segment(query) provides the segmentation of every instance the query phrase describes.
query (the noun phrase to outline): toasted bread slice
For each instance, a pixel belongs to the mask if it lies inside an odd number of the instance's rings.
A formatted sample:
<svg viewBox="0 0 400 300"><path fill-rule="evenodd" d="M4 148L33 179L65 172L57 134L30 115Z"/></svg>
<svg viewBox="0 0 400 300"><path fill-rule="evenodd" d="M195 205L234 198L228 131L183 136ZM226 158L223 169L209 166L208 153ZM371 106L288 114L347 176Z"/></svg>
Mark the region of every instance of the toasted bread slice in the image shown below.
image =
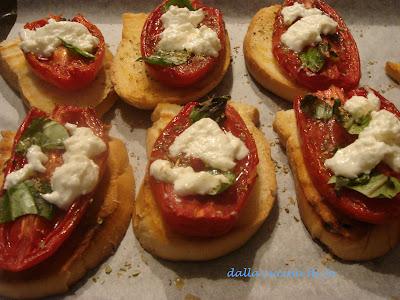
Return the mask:
<svg viewBox="0 0 400 300"><path fill-rule="evenodd" d="M314 186L305 165L296 126L295 114L293 110L277 112L273 125L274 129L278 134L281 144L286 150L293 175L297 194L297 201L302 221L313 238L323 242L333 254L342 259L353 261L360 261L369 260L383 255L393 248L400 240L400 220L388 224L380 225L375 225L349 220L337 213L326 204ZM340 225L345 221L346 227L342 228Z"/></svg>
<svg viewBox="0 0 400 300"><path fill-rule="evenodd" d="M299 86L290 79L281 71L280 67L273 54L272 49L272 42L273 28L276 14L280 8L280 4L260 9L252 19L245 37L243 47L245 61L249 72L259 84L268 90L288 101L292 102L297 96L306 94L307 90Z"/></svg>
<svg viewBox="0 0 400 300"><path fill-rule="evenodd" d="M230 102L240 114L255 139L258 151L259 163L257 168L258 176L249 200L241 214L237 223L233 229L225 235L217 238L189 238L172 232L163 221L160 211L149 186L149 177L147 173L135 203L135 212L133 218L133 225L136 236L144 249L155 255L165 259L177 261L201 261L213 259L226 254L242 246L254 234L267 218L275 202L276 188L276 181L274 167L270 155L269 144L260 130L255 127L259 122L258 110L249 105ZM148 131L147 138L147 151L149 155L157 138L163 129L180 110L181 106L170 104L159 104L152 115L153 125Z"/></svg>
<svg viewBox="0 0 400 300"><path fill-rule="evenodd" d="M400 63L398 63L387 61L385 67L386 74L399 83L400 83Z"/></svg>
<svg viewBox="0 0 400 300"><path fill-rule="evenodd" d="M147 75L144 62L136 60L141 57L140 43L141 32L148 14L141 13L137 14L129 13L122 14L123 24L122 39L119 45L112 67L112 78L117 94L125 101L129 104L142 109L152 109L156 107L158 103L170 103L183 104L200 98L204 96L217 86L223 78L230 64L231 53L228 34L226 40L225 52L215 67L204 79L192 86L183 88L179 88L169 87L159 82L154 80Z"/></svg>
<svg viewBox="0 0 400 300"><path fill-rule="evenodd" d="M111 64L113 57L110 51L107 48L104 61L104 65L95 79L88 87L73 92L62 90L42 80L32 72L19 46L20 40L17 39L13 40L6 40L0 44L0 73L10 86L12 88L21 95L28 107L36 107L50 114L56 105L70 105L86 107L89 106L95 108L99 116L103 115L107 111L109 110L118 98L113 89L111 81Z"/></svg>
<svg viewBox="0 0 400 300"><path fill-rule="evenodd" d="M109 143L109 155L105 173L94 196L94 200L81 222L71 236L53 256L31 269L16 273L0 271L0 295L8 297L23 299L43 297L66 292L70 286L79 280L91 269L97 266L106 258L115 252L124 235L130 223L134 200L134 180L132 168L129 163L127 152L124 144L119 139L111 139ZM3 139L0 143L0 167L4 166L5 161L10 157L14 134L9 132L2 132ZM0 178L1 186L3 178Z"/></svg>

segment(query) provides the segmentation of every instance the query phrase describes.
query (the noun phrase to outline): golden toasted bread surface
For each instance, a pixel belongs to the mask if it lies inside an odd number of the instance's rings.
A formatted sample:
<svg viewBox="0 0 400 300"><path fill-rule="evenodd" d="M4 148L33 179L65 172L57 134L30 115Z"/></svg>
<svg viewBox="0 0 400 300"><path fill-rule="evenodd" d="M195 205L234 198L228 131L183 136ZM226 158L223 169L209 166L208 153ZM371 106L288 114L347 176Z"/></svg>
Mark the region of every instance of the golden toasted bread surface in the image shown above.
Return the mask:
<svg viewBox="0 0 400 300"><path fill-rule="evenodd" d="M282 71L272 52L272 42L273 28L276 14L280 9L280 4L260 9L252 19L247 31L244 41L243 48L246 65L249 72L259 84L268 90L288 101L292 102L297 96L305 94L306 90L296 84L285 75Z"/></svg>

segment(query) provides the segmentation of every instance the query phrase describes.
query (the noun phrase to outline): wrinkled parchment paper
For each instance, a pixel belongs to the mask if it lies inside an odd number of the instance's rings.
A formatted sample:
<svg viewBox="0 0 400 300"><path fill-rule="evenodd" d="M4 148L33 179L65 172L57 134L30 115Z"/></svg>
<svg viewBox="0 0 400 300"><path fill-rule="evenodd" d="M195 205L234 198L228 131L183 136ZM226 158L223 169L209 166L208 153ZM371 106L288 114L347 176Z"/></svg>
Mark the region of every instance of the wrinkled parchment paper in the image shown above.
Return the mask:
<svg viewBox="0 0 400 300"><path fill-rule="evenodd" d="M311 240L299 217L291 174L285 154L281 149L271 125L276 111L291 107L255 83L246 71L242 51L242 43L251 17L261 8L276 2L270 1L205 1L208 5L219 7L224 12L226 24L231 39L233 62L224 80L214 93L221 94L231 94L233 99L254 104L261 112L261 128L271 143L273 160L275 160L279 194L277 203L268 219L258 232L244 247L225 257L205 263L175 263L158 259L145 252L135 238L131 226L127 232L125 238L114 255L77 284L69 293L60 297L72 299L258 299L269 297L280 299L300 298L379 299L400 299L400 246L382 258L368 263L343 263L335 260L316 243ZM381 92L400 107L400 87L384 74L384 63L388 60L400 61L400 1L362 1L338 0L330 2L347 22L359 47L362 63L362 84L367 84ZM79 1L43 0L39 1L18 1L18 20L8 37L14 37L24 23L54 13L69 17L80 11L101 29L114 54L121 37L121 13L126 12L149 12L158 1L115 1L107 0ZM133 108L121 101L105 117L112 125L111 134L124 140L129 150L131 163L134 167L137 186L141 183L146 164L145 147L146 128L151 126L150 113ZM16 129L26 114L26 109L19 98L0 77L0 129ZM226 278L229 270L242 271L242 278ZM248 277L250 271L254 276Z"/></svg>

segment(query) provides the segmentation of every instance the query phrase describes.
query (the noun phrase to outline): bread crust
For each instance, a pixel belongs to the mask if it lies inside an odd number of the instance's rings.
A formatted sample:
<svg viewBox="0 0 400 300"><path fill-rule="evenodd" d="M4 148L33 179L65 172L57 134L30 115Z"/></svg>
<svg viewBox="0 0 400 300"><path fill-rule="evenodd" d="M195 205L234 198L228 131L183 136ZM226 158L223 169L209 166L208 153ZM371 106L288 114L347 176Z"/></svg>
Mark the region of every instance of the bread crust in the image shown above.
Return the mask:
<svg viewBox="0 0 400 300"><path fill-rule="evenodd" d="M145 68L144 62L136 60L141 57L140 44L140 39L143 26L148 15L144 13L123 13L122 18L123 24L122 39L119 45L112 67L112 79L117 94L125 101L129 104L141 109L154 109L158 103L164 102L168 103L183 104L200 98L204 96L217 86L221 81L229 68L231 56L229 38L226 32L226 43L224 56L207 76L192 86L181 88L170 87L158 82L147 75Z"/></svg>
<svg viewBox="0 0 400 300"><path fill-rule="evenodd" d="M277 112L273 125L274 129L279 136L281 145L285 148L294 178L297 197L297 201L300 213L303 223L313 238L322 242L335 255L343 260L356 261L362 261L371 259L382 256L395 247L400 240L400 220L388 224L380 225L376 225L353 221L350 228L339 230L333 230L332 224L340 222L342 217L325 203L313 184L305 165L298 135L295 114L293 110Z"/></svg>
<svg viewBox="0 0 400 300"><path fill-rule="evenodd" d="M95 79L89 86L77 91L64 91L44 81L34 74L26 60L22 51L19 46L21 40L16 39L0 42L0 73L13 90L19 93L28 107L36 107L50 114L56 105L72 105L85 107L89 106L95 108L98 115L101 116L110 109L118 98L113 88L111 80L111 64L113 57L110 51L106 49L103 67L98 74Z"/></svg>
<svg viewBox="0 0 400 300"><path fill-rule="evenodd" d="M93 201L84 217L71 236L53 256L31 269L16 273L0 271L0 295L20 299L37 298L66 292L70 287L85 275L87 271L95 267L114 252L123 238L130 222L133 209L134 193L134 182L133 171L130 165L125 145L120 140L112 138L109 142L109 153L105 173L101 180L94 196ZM3 167L5 162L10 156L14 134L10 132L2 132L3 139L0 143L0 166ZM4 178L0 178L0 184Z"/></svg>
<svg viewBox="0 0 400 300"><path fill-rule="evenodd" d="M242 212L236 225L230 232L223 236L216 238L189 238L172 232L163 221L160 211L149 186L149 177L147 173L135 202L135 212L133 218L133 228L136 235L143 248L155 256L174 261L201 261L213 259L224 255L242 246L258 229L268 216L275 202L276 190L276 181L274 167L270 155L269 144L260 130L256 126L259 122L258 110L250 105L230 102L232 106L238 111L245 122L247 127L252 134L256 143L260 162L257 168L258 176L249 200ZM181 107L173 104L159 104L152 115L153 125L148 131L147 138L147 153L150 154L155 141L163 129L179 111Z"/></svg>
<svg viewBox="0 0 400 300"><path fill-rule="evenodd" d="M387 75L389 76L398 83L400 83L400 63L397 63L388 61L387 63L386 61L385 70Z"/></svg>
<svg viewBox="0 0 400 300"><path fill-rule="evenodd" d="M307 91L295 83L284 74L274 56L272 50L272 42L273 28L276 14L281 7L279 4L260 9L252 19L247 31L244 41L243 48L246 65L249 72L258 83L268 90L288 101L291 102L299 95L304 95Z"/></svg>

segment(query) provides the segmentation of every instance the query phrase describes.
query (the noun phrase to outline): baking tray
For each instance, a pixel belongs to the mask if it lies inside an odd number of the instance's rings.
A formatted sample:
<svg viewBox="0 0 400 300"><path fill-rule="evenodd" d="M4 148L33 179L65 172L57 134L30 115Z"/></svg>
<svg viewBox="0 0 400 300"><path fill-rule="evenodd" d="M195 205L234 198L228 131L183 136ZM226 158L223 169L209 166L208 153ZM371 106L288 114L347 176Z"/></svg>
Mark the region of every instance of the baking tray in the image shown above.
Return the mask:
<svg viewBox="0 0 400 300"><path fill-rule="evenodd" d="M53 299L246 299L259 299L267 297L279 299L297 298L318 299L332 298L345 299L400 299L400 246L384 257L367 263L345 263L337 261L312 240L300 220L292 178L285 154L281 149L271 125L276 111L290 108L290 106L255 83L246 71L242 51L242 43L251 17L261 8L277 2L271 1L205 1L208 5L219 7L224 12L226 25L231 39L233 62L223 81L213 93L220 94L231 94L233 99L253 104L261 111L261 128L271 143L278 183L278 201L268 219L258 232L246 245L229 255L212 261L199 263L177 263L154 258L141 248L130 226L123 241L115 254L72 288L69 293ZM361 1L338 0L329 2L344 18L351 30L360 50L362 65L362 84L368 84L396 103L400 108L400 88L384 74L384 63L388 60L400 61L400 1ZM31 20L41 18L49 13L62 13L66 16L71 16L78 12L83 13L101 29L109 46L114 53L121 37L121 13L126 12L149 12L159 1L77 1L43 0L39 1L19 1L17 22L10 33L9 37L15 37L23 24ZM134 167L137 186L141 183L146 166L145 145L146 129L151 126L150 112L136 109L120 101L104 118L112 124L111 134L124 140L129 150L131 163ZM17 95L0 78L0 129L16 129L26 114L26 109ZM228 278L227 274L231 269L245 271L240 278ZM249 271L260 271L259 277L248 277Z"/></svg>

